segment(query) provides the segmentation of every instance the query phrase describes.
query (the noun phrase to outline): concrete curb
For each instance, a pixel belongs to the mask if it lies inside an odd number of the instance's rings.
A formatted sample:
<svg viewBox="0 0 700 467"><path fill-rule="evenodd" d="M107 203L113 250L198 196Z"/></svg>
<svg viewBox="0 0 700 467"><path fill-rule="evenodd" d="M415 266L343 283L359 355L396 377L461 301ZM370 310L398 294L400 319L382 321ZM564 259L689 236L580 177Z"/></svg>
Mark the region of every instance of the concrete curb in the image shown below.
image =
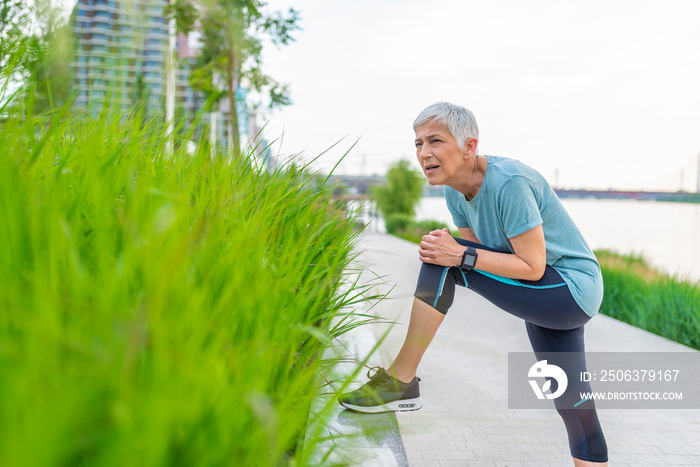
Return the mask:
<svg viewBox="0 0 700 467"><path fill-rule="evenodd" d="M345 409L334 401L332 395L321 393L317 395L312 403L311 412L306 437L319 436L325 438L309 456L313 465L342 465L404 467L409 465L401 436L397 419L395 413L361 414ZM377 340L371 326L360 326L340 337L333 347L327 350L326 358L339 357L356 361L367 360L367 366L382 366L377 351ZM356 363L342 362L335 366L332 379L341 381L349 379L356 367ZM366 382L365 373L361 372L347 390L353 390ZM356 311L365 314L370 312L368 304L361 304Z"/></svg>

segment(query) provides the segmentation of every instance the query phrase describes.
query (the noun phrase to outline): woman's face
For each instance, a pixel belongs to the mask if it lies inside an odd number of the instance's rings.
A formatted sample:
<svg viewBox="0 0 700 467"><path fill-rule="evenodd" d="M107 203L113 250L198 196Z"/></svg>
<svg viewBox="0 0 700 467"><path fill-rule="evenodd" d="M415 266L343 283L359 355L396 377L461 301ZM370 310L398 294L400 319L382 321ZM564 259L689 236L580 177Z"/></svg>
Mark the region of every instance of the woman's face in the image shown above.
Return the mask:
<svg viewBox="0 0 700 467"><path fill-rule="evenodd" d="M417 127L415 141L417 158L429 183L433 185L451 185L451 181L458 181L458 176L465 163L466 150L460 149L456 141L445 124L433 121L429 121Z"/></svg>

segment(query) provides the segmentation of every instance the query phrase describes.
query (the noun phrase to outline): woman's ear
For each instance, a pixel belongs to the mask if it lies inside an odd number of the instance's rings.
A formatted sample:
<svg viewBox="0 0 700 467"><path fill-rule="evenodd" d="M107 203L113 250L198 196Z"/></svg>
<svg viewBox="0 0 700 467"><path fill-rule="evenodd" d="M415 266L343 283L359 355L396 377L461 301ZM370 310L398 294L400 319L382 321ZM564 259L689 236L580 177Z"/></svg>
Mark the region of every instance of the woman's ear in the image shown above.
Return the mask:
<svg viewBox="0 0 700 467"><path fill-rule="evenodd" d="M467 139L463 147L464 149L463 153L465 157L469 158L473 157L476 153L478 142L476 138L471 137Z"/></svg>

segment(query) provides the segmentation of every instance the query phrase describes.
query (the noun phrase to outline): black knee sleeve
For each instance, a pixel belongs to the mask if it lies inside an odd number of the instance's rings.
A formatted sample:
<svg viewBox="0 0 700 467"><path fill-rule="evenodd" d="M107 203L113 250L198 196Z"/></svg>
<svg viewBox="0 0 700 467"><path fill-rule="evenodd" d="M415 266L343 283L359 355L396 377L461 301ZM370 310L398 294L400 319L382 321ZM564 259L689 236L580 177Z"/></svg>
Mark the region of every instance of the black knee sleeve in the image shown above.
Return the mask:
<svg viewBox="0 0 700 467"><path fill-rule="evenodd" d="M455 280L453 268L423 263L420 272L414 295L416 298L436 309L445 315L454 301L455 285Z"/></svg>

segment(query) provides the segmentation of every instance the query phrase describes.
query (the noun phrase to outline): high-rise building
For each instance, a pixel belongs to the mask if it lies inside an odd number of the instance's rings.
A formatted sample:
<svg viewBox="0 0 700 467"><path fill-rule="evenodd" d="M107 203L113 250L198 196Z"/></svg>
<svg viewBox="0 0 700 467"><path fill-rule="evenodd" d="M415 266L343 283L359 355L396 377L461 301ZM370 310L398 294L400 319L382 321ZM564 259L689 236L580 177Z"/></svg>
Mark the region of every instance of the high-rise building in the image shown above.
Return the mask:
<svg viewBox="0 0 700 467"><path fill-rule="evenodd" d="M147 110L150 115L165 114L166 71L169 40L168 31L168 21L164 15L169 0L78 0L74 12L77 45L74 66L78 92L76 105L87 108L101 108L108 96L113 107L118 105L124 112L141 99L147 99ZM177 68L176 73L176 113L183 110L190 118L203 109L204 98L189 86L189 75L197 47L194 33L189 36L179 33L176 39ZM228 101L223 99L216 117L217 143L226 145L228 140L227 123ZM242 136L246 137L248 122L245 101L245 89L240 88L238 99L239 129ZM201 121L210 122L208 116Z"/></svg>
<svg viewBox="0 0 700 467"><path fill-rule="evenodd" d="M112 103L125 109L134 103L139 94L148 96L148 109L162 111L164 99L165 61L168 43L168 25L163 13L168 0L78 0L75 12L77 47L74 65L79 92L76 104L80 106L100 105L111 92Z"/></svg>

